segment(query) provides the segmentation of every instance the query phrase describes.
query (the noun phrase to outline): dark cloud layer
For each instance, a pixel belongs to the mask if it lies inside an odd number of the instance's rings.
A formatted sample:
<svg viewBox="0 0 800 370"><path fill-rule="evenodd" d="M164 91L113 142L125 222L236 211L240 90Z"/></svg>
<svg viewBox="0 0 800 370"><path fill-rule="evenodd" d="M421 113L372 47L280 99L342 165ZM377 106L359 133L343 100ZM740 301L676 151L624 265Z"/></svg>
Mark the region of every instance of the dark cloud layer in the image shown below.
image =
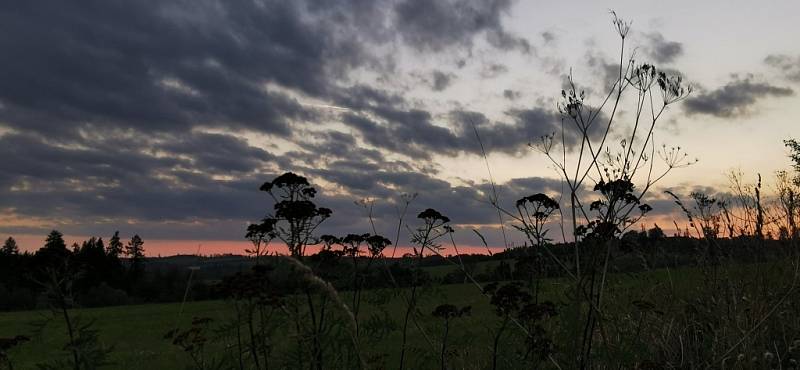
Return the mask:
<svg viewBox="0 0 800 370"><path fill-rule="evenodd" d="M684 51L683 44L679 42L666 40L662 34L658 32L645 34L646 44L646 53L652 58L653 62L661 64L664 63L672 63L679 57L683 55Z"/></svg>
<svg viewBox="0 0 800 370"><path fill-rule="evenodd" d="M508 72L508 67L502 64L496 63L490 63L483 65L483 66L480 72L480 77L487 79L495 78L507 72Z"/></svg>
<svg viewBox="0 0 800 370"><path fill-rule="evenodd" d="M510 10L511 0L446 0L438 1L416 0L400 1L395 7L397 22L397 28L405 42L420 50L431 51L437 51L455 46L471 47L474 41L471 36L476 33L485 33L490 44L501 49L518 49L528 53L532 48L527 40L513 35L505 30L501 21L502 15Z"/></svg>
<svg viewBox="0 0 800 370"><path fill-rule="evenodd" d="M787 79L794 82L800 82L800 55L796 56L792 56L783 54L773 54L775 55L770 55L765 58L765 63L779 72Z"/></svg>
<svg viewBox="0 0 800 370"><path fill-rule="evenodd" d="M246 209L255 210L247 201L237 202L237 194L250 196L260 183L249 173L254 170L270 174L269 153L248 146L235 138L219 135L195 135L161 146L155 142L141 142L148 150L132 151L125 149L115 151L112 143L85 148L62 148L50 145L38 137L11 134L0 137L0 172L4 173L0 181L4 185L3 207L12 208L17 215L32 217L48 217L90 221L110 217L150 220L185 220L195 218L231 218L240 216ZM223 154L208 155L204 153L208 144L224 146L224 152L236 159L235 163L224 158ZM235 175L234 181L215 181L213 175ZM146 152L159 153L171 152L182 154L178 156L155 155Z"/></svg>
<svg viewBox="0 0 800 370"><path fill-rule="evenodd" d="M240 228L227 229L262 216L268 205L257 186L282 171L297 170L333 188L320 199L335 208L350 209L355 196L389 197L415 186L430 186L430 206L442 205L453 190L447 182L435 179L428 159L433 152L448 155L475 151L472 138L453 122L440 123L424 108L412 107L406 99L371 86L353 85L351 78L355 72L393 73L393 54L397 48L410 48L418 53L469 52L479 39L499 51L531 52L530 43L506 30L502 22L511 7L510 0L425 2L416 0L279 1L147 0L142 1L92 0L75 3L49 1L0 4L0 184L0 210L21 219L44 219L62 226L67 233L88 234L131 225L150 228L160 238L240 238ZM333 104L348 110L342 118L355 135L321 128L317 123L339 118L307 100ZM497 126L520 137L553 127L552 118L544 113L528 126L515 122ZM261 133L267 142L284 142L294 149L283 152L244 140L241 132ZM450 86L456 75L436 70L430 76L430 87L438 92ZM391 152L421 159L416 166L385 158ZM3 232L40 231L34 226L3 226ZM511 146L496 144L497 150L511 152Z"/></svg>
<svg viewBox="0 0 800 370"><path fill-rule="evenodd" d="M403 47L419 54L454 53L461 69L477 44L505 52L532 53L532 45L503 26L512 0L346 0L342 1L214 0L91 0L74 2L46 1L0 4L0 134L0 211L12 219L44 221L0 226L2 233L46 233L52 226L74 235L108 235L116 229L160 239L241 239L245 223L260 219L272 204L258 186L284 171L295 171L321 186L318 204L334 209L334 217L319 231L341 234L369 230L365 210L353 202L364 197L377 199L373 213L378 232L391 235L398 219L399 194L418 194L409 211L411 227L416 213L430 206L451 217L456 224L486 225L498 222L487 198L494 190L486 183L440 179L432 157L482 153L476 130L486 151L516 155L529 151L527 143L561 130L561 117L552 108L517 106L495 120L476 112L458 109L437 115L407 97L353 78L361 73L389 76L396 72L393 54ZM787 90L747 80L744 92L734 94L724 89L709 92L695 104L706 114L715 101L731 98L745 109L762 96L784 96ZM513 179L496 187L502 204L510 208L516 199L538 192L559 193L558 180L533 177ZM424 76L433 91L447 90L458 77L442 67ZM680 44L654 37L654 57L668 62L681 54ZM508 66L482 59L479 74L491 79L508 72ZM570 148L580 143L580 136L568 125L564 136ZM509 90L502 92L505 99L517 100L521 93ZM598 59L595 64L610 74L614 70ZM551 32L541 35L548 44L557 41ZM487 235L491 244L499 245L499 235Z"/></svg>
<svg viewBox="0 0 800 370"><path fill-rule="evenodd" d="M432 72L432 89L435 91L442 91L449 87L453 81L456 77L456 75L451 73L447 73L437 70Z"/></svg>
<svg viewBox="0 0 800 370"><path fill-rule="evenodd" d="M734 118L748 115L752 112L758 101L768 98L792 96L794 92L791 88L772 85L768 83L755 80L751 75L743 78L734 77L732 81L717 89L701 92L687 99L683 106L687 114L704 114L722 118Z"/></svg>
<svg viewBox="0 0 800 370"><path fill-rule="evenodd" d="M257 190L260 183L276 176L268 162L269 154L249 147L242 141L223 135L202 134L160 146L157 139L148 144L152 152L178 151L188 158L196 158L206 144L225 145L227 153L253 165L257 171L239 172L232 180L220 181L207 177L213 173L231 173L228 167L218 170L216 160L196 161L142 154L130 156L133 164L119 162L115 156L106 154L107 147L76 149L53 149L37 138L8 135L0 138L0 155L11 160L2 162L1 174L16 173L23 177L26 189L16 190L14 196L4 199L3 206L22 217L56 216L53 223L42 227L0 228L4 232L46 233L49 227L58 227L72 234L109 234L116 229L141 233L149 238L224 239L239 239L245 222L256 220L265 214L270 207L269 197ZM451 216L456 224L491 224L496 222L487 199L492 190L485 182L453 185L414 165L387 160L380 153L361 148L346 134L331 132L322 135L315 145L320 148L334 144L338 149L329 151L325 157L309 157L294 165L293 170L307 176L315 183L335 183L335 188L322 189L317 203L334 209L334 216L321 231L334 233L361 232L368 227L365 210L352 201L364 198L377 199L373 215L379 232L389 235L395 227L399 194L418 194L410 210L410 223L414 225L413 215L430 206ZM520 178L499 185L497 189L505 206L511 207L515 199L538 192L556 193L560 188L560 181L544 178ZM2 177L0 183L6 184L7 177Z"/></svg>
<svg viewBox="0 0 800 370"><path fill-rule="evenodd" d="M543 136L552 134L561 130L561 114L552 110L537 107L526 109L513 109L506 112L509 122L493 122L481 113L477 112L458 110L451 111L447 117L435 118L428 111L414 110L404 110L391 104L383 105L376 105L364 109L362 114L349 113L344 115L343 122L360 133L363 140L373 146L419 159L426 159L435 154L453 156L463 153L482 154L475 132L477 130L486 151L517 155L528 151L527 143L538 141ZM567 124L566 143L570 148L579 143L580 137L572 125ZM378 101L389 101L390 97L380 97Z"/></svg>
<svg viewBox="0 0 800 370"><path fill-rule="evenodd" d="M263 7L254 2L241 1L218 3L207 1L195 2L188 12L179 2L150 2L90 1L78 5L59 2L33 2L2 10L0 48L15 51L0 56L0 81L5 87L0 94L4 107L0 119L15 128L50 132L54 129L67 130L88 122L151 131L183 130L198 124L246 127L273 134L289 135L288 120L308 117L298 103L281 94L268 91L261 85L269 82L315 95L323 94L330 89L330 80L339 70L363 62L362 54L355 42L326 31L326 24L301 21L296 7L287 2L275 2Z"/></svg>
<svg viewBox="0 0 800 370"><path fill-rule="evenodd" d="M87 122L153 131L183 130L196 124L230 127L241 127L278 135L290 135L290 121L311 119L317 117L288 95L265 87L268 83L314 97L327 98L335 94L336 83L355 68L384 68L380 56L371 54L366 46L401 40L413 46L436 50L448 45L455 47L469 46L475 36L485 33L490 40L517 40L502 27L501 16L511 6L507 1L485 2L352 1L348 2L286 1L151 1L131 2L102 0L71 4L55 1L7 4L0 9L0 46L5 51L0 58L0 99L4 108L0 113L0 120L15 128L50 132L55 128L66 131ZM439 77L435 85L443 88L447 83ZM491 43L506 49L509 41Z"/></svg>
<svg viewBox="0 0 800 370"><path fill-rule="evenodd" d="M506 99L511 100L515 100L521 97L521 92L514 90L509 89L505 89L503 92L503 97Z"/></svg>

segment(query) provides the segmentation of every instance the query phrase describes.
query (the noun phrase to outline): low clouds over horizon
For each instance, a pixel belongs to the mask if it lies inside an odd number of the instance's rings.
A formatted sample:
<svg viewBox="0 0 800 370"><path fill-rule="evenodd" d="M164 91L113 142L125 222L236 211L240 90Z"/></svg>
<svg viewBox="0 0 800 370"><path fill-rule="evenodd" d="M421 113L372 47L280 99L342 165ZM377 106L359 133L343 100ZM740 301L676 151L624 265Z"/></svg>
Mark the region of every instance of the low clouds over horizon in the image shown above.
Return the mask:
<svg viewBox="0 0 800 370"><path fill-rule="evenodd" d="M768 98L792 97L795 93L791 87L776 86L764 81L758 81L753 76L749 75L742 78L738 76L733 76L730 82L716 89L697 92L684 103L684 109L689 114L704 114L722 118L736 118L752 114L758 101Z"/></svg>
<svg viewBox="0 0 800 370"><path fill-rule="evenodd" d="M396 217L393 200L401 193L419 193L415 205L440 209L459 223L480 225L495 222L486 200L487 183L443 175L442 159L474 158L478 166L483 153L516 159L530 152L527 143L561 130L561 117L555 107L558 89L549 95L532 73L553 79L568 71L559 55L540 55L540 48L564 45L563 31L544 26L529 36L514 18L515 1L449 0L432 3L419 0L337 1L177 0L151 1L92 0L73 4L53 0L0 5L0 142L0 208L6 217L0 232L31 234L56 228L73 235L109 234L109 230L132 228L160 239L241 239L245 223L261 218L270 206L257 187L284 171L298 171L323 187L320 203L335 209L327 230L344 233L363 223L365 214L352 201L367 197L384 200L376 209L379 224L388 229ZM763 99L793 96L795 88L743 76L702 91L686 102L685 114L733 118L754 113ZM561 184L544 172L515 175L499 185L508 201L537 192L558 193ZM644 52L656 62L674 65L688 57L686 43L650 30L642 39ZM795 82L798 62L788 53L767 56L764 63ZM586 68L604 77L612 62L594 53ZM580 144L577 131L568 127L563 133L569 150ZM471 105L476 101L494 107L490 113ZM543 69L531 71L519 66L530 63Z"/></svg>
<svg viewBox="0 0 800 370"><path fill-rule="evenodd" d="M441 51L470 54L480 42L505 53L531 53L531 43L506 29L503 21L513 4L507 0L484 1L454 0L430 4L413 0L365 2L272 1L190 2L174 0L153 2L91 1L76 5L53 1L0 6L0 47L9 52L0 57L0 133L0 181L0 208L17 219L49 219L68 233L91 234L93 229L123 228L130 219L141 225L171 225L155 234L159 237L208 237L208 223L240 224L260 217L269 209L257 190L259 185L285 170L303 170L311 177L335 179L351 198L364 195L363 184L379 180L392 186L392 193L415 183L445 188L447 183L420 172L420 168L384 158L392 153L429 160L434 152L450 156L474 150L450 129L439 126L428 111L411 107L410 101L378 85L364 87L352 78L358 73L395 74L394 53L403 48L430 55ZM457 78L453 72L434 70L429 77L432 90L443 91ZM2 226L4 233L43 231L51 226L20 223ZM318 122L339 120L357 131L357 136L323 127ZM355 114L381 119L383 126L355 126ZM340 118L324 105L340 106L354 115ZM370 186L370 196L390 196L387 188ZM269 146L245 138L253 135L266 135ZM405 135L405 143L392 143L393 135ZM223 235L239 239L240 229ZM331 163L306 162L326 157Z"/></svg>

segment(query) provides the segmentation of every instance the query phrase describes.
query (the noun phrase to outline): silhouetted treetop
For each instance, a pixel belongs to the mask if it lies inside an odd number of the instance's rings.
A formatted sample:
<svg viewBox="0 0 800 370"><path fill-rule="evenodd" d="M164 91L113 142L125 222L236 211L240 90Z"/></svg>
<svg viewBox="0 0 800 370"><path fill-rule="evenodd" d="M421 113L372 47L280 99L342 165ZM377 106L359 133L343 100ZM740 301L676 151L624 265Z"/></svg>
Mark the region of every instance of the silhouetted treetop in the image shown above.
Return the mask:
<svg viewBox="0 0 800 370"><path fill-rule="evenodd" d="M129 258L134 259L140 259L144 257L144 246L143 248L144 243L143 239L137 234L132 237L128 244L125 248L125 253Z"/></svg>
<svg viewBox="0 0 800 370"><path fill-rule="evenodd" d="M342 247L341 254L353 257L361 256L361 247L365 244L370 257L378 257L386 247L392 244L390 240L380 235L373 235L369 233L363 234L349 234L341 238L331 235L323 235L318 239L323 245L323 250L331 250L333 245L337 244Z"/></svg>
<svg viewBox="0 0 800 370"><path fill-rule="evenodd" d="M44 248L52 250L66 250L66 244L63 238L63 234L56 230L52 230L46 238Z"/></svg>
<svg viewBox="0 0 800 370"><path fill-rule="evenodd" d="M107 252L108 256L114 258L118 258L124 252L124 248L123 244L120 239L119 235L119 231L115 231L114 235L113 235L109 241Z"/></svg>
<svg viewBox="0 0 800 370"><path fill-rule="evenodd" d="M0 247L0 253L7 254L7 255L18 254L19 252L18 246L14 238L13 237L9 237L4 243L2 247L1 249Z"/></svg>

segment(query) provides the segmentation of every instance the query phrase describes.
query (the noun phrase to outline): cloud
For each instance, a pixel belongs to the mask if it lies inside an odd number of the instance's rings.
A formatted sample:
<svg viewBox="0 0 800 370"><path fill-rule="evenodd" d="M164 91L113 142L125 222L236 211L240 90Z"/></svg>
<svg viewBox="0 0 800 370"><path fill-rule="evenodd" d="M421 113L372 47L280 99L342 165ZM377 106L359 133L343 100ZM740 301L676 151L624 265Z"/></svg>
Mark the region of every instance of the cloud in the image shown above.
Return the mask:
<svg viewBox="0 0 800 370"><path fill-rule="evenodd" d="M158 148L177 157L188 158L190 165L205 173L220 174L231 174L246 173L260 168L263 163L275 160L275 156L260 148L252 147L243 139L229 135L212 133L193 132L189 135L185 135L169 140Z"/></svg>
<svg viewBox="0 0 800 370"><path fill-rule="evenodd" d="M396 21L397 30L405 43L421 51L439 50L457 48L471 48L473 44L473 35L484 33L489 44L503 50L520 50L526 53L531 51L531 47L528 41L506 31L501 21L504 14L508 13L512 4L510 0L446 0L433 2L424 0L405 0L396 4L394 8L396 15Z"/></svg>
<svg viewBox="0 0 800 370"><path fill-rule="evenodd" d="M0 79L6 87L0 95L5 108L0 114L1 119L16 128L44 132L76 130L88 123L153 131L181 131L196 125L242 127L284 136L290 135L289 123L294 119L309 119L314 117L286 94L265 89L262 84L270 83L311 95L324 95L331 87L331 80L347 69L367 63L369 59L357 42L359 37L347 37L347 27L316 19L303 20L295 3L238 1L219 3L199 0L188 10L179 2L137 3L113 1L95 1L76 5L57 2L31 3L6 13L10 18L2 20L8 29L0 38L0 48L17 51L0 59Z"/></svg>
<svg viewBox="0 0 800 370"><path fill-rule="evenodd" d="M521 92L513 90L507 89L506 88L503 92L503 97L508 100L512 100L512 101L517 99L521 96Z"/></svg>
<svg viewBox="0 0 800 370"><path fill-rule="evenodd" d="M475 135L475 128L479 133L484 150L488 153L498 152L513 155L518 155L529 152L529 143L538 141L541 137L561 131L561 116L558 112L540 107L520 108L511 109L505 112L507 120L493 122L482 113L462 110L452 110L444 117L434 118L428 111L405 109L400 106L385 105L372 107L366 114L347 113L343 115L343 123L357 131L364 142L381 150L402 154L417 160L430 160L435 155L454 157L464 153L478 155L483 153ZM573 125L567 125L565 132L565 143L570 151L580 142L581 135ZM593 125L589 135L596 137L601 134L600 125ZM602 114L596 119L600 122L606 119Z"/></svg>
<svg viewBox="0 0 800 370"><path fill-rule="evenodd" d="M453 73L435 69L427 73L413 72L411 74L412 79L418 84L429 87L432 91L441 92L445 90L451 86L453 82L457 79L457 75Z"/></svg>
<svg viewBox="0 0 800 370"><path fill-rule="evenodd" d="M764 61L769 66L775 69L779 72L786 78L794 82L800 82L800 55L796 56L791 56L783 54L774 54L766 57Z"/></svg>
<svg viewBox="0 0 800 370"><path fill-rule="evenodd" d="M47 217L43 226L0 226L0 231L44 234L54 226L71 235L109 235L118 228L127 234L138 233L148 239L235 240L241 238L245 224L263 217L271 208L270 199L257 188L278 174L272 163L277 155L251 146L245 141L229 135L199 132L179 140L165 136L142 140L130 145L132 137L119 136L119 145L111 140L97 140L94 147L60 147L30 134L7 134L0 138L0 155L9 160L0 161L0 182L4 190L0 208L20 217ZM367 211L353 202L365 198L376 199L373 216L377 231L385 235L394 235L398 219L398 207L402 207L401 194L416 194L406 219L410 228L418 225L415 215L426 207L434 208L451 217L455 226L462 226L456 236L458 244L473 245L480 243L468 229L480 228L492 246L502 245L501 234L492 228L497 222L496 213L487 200L494 191L488 183L464 181L456 185L425 170L424 164L390 159L379 151L365 148L349 133L331 130L315 133L301 151L287 153L280 159L289 161L286 168L306 176L319 187L318 204L333 209L334 215L319 231L339 235L371 229ZM551 178L524 177L497 184L500 204L508 209L521 197L541 192L556 197L563 187L560 180ZM471 115L487 147L498 145L504 136L533 134L535 127L500 126L473 112L457 112L459 116ZM230 168L216 157L206 158L201 155L210 146L222 147L227 156L240 158L244 164ZM542 112L530 111L512 112L521 120L535 120ZM522 235L509 231L510 241L522 242ZM463 138L473 133L465 128L452 134ZM217 177L235 172L231 180ZM109 133L97 133L96 140ZM408 243L403 235L401 245ZM128 153L121 157L116 151Z"/></svg>
<svg viewBox="0 0 800 370"><path fill-rule="evenodd" d="M456 78L456 75L451 73L446 73L438 70L432 71L432 89L435 91L442 91L451 85L452 81Z"/></svg>
<svg viewBox="0 0 800 370"><path fill-rule="evenodd" d="M480 136L484 147L487 152L500 152L512 155L517 155L531 151L528 143L537 143L541 137L561 131L561 115L548 109L537 107L523 109L510 109L505 114L510 118L510 122L492 122L481 113L468 111L454 111L450 114L453 121L459 125L458 131L464 142L469 142L471 136L475 143L475 135L472 125L474 124ZM570 151L580 143L581 135L571 124L567 123L565 130L565 144ZM472 153L479 154L480 147L473 145ZM591 130L590 135L595 136L601 133L597 130ZM594 125L595 128L601 125Z"/></svg>
<svg viewBox="0 0 800 370"><path fill-rule="evenodd" d="M408 108L403 100L386 92L373 89L356 89L351 96L345 97L341 101L359 101L360 113L349 112L344 114L342 120L344 124L356 130L366 143L378 149L403 154L417 160L428 160L434 155L454 156L464 153L480 154L480 149L476 142L471 124L487 131L487 151L496 151L510 153L519 153L525 150L528 141L556 131L560 121L558 113L540 108L510 111L508 115L513 120L509 123L499 122L492 123L480 113L454 110L445 117L436 119L430 112L413 108Z"/></svg>
<svg viewBox="0 0 800 370"><path fill-rule="evenodd" d="M545 44L551 44L557 41L558 37L557 36L554 32L550 31L545 31L540 34Z"/></svg>
<svg viewBox="0 0 800 370"><path fill-rule="evenodd" d="M13 208L18 215L34 217L39 216L90 224L107 218L153 220L186 220L196 218L226 219L241 216L242 210L252 209L249 189L260 184L255 178L256 173L271 173L270 154L261 149L251 147L242 140L226 135L198 133L176 141L164 136L150 140L139 140L136 146L118 145L107 137L93 146L77 147L61 147L36 136L25 134L11 134L0 137L0 154L4 159L0 164L2 186L0 208ZM208 144L216 147L211 155ZM222 179L231 175L236 175L229 179Z"/></svg>
<svg viewBox="0 0 800 370"><path fill-rule="evenodd" d="M349 196L337 196L329 197L323 194L319 201L333 207L334 213L332 220L335 224L326 225L327 230L335 233L358 232L370 227L370 222L366 217L368 211L353 204L353 200L365 198L376 199L372 211L373 221L378 232L385 235L394 235L399 217L398 211L403 208L401 194L415 194L406 217L408 227L416 227L419 223L415 216L421 211L427 208L433 208L450 217L454 226L469 225L476 227L483 225L493 226L498 223L497 214L493 207L488 202L488 196L493 193L489 183L468 183L461 185L455 185L430 175L414 171L390 171L352 168L346 166L333 169L315 170L314 176L321 179L350 179L358 184L368 184L364 189L356 188ZM514 202L521 197L541 192L553 195L560 190L560 181L553 179L534 177L514 179L496 186L502 206L512 210ZM476 245L479 241L471 239L474 235L466 228L455 234L457 243ZM485 234L489 243L494 246L503 245L500 232ZM408 245L407 233L401 233L400 245ZM508 235L518 239L522 235Z"/></svg>
<svg viewBox="0 0 800 370"><path fill-rule="evenodd" d="M311 133L309 139L303 146L303 150L293 151L289 152L284 155L284 159L290 159L294 162L298 162L305 166L322 168L330 165L330 160L345 159L348 161L361 163L366 166L369 163L385 163L385 156L381 151L363 146L358 141L352 134L336 131L327 131L323 132ZM293 169L289 163L283 166L289 169Z"/></svg>
<svg viewBox="0 0 800 370"><path fill-rule="evenodd" d="M590 79L595 79L594 83L599 84L593 87L603 91L608 89L616 83L620 78L620 66L619 61L609 61L599 50L589 49L586 54L587 66L591 75ZM568 85L569 75L562 75L562 89L566 90L570 89ZM580 83L587 84L588 91L592 91L593 84L588 84L589 79L583 78L588 81Z"/></svg>
<svg viewBox="0 0 800 370"><path fill-rule="evenodd" d="M775 86L765 82L755 80L753 76L748 75L743 78L736 76L727 84L716 89L702 92L686 100L683 104L684 108L688 115L704 114L722 118L735 118L752 114L757 104L761 100L772 97L783 97L795 95L791 88Z"/></svg>
<svg viewBox="0 0 800 370"><path fill-rule="evenodd" d="M374 112L378 117L370 117L366 115L346 114L344 118L344 123L360 132L363 140L367 143L379 149L403 154L419 160L428 160L435 154L453 156L464 150L465 143L461 141L450 129L434 124L430 113L422 110L403 110L387 107L382 107Z"/></svg>
<svg viewBox="0 0 800 370"><path fill-rule="evenodd" d="M76 4L48 1L22 5L0 17L6 29L0 37L0 47L9 52L0 57L0 82L4 87L0 93L0 121L16 129L69 135L88 124L133 128L148 132L185 131L197 126L247 129L284 137L291 137L293 122L318 121L318 112L303 105L298 95L327 100L331 98L355 69L384 70L391 67L376 46L395 43L434 52L448 45L470 46L474 37L485 34L496 48L512 49L517 38L503 29L502 18L511 5L509 1L455 1L431 3L416 1L263 1L241 0L218 2L212 0L143 2L105 1L95 0ZM445 88L448 81L441 74L435 77L435 88Z"/></svg>
<svg viewBox="0 0 800 370"><path fill-rule="evenodd" d="M4 232L47 232L51 226L73 235L111 234L116 229L162 239L241 239L244 225L263 216L272 205L257 187L283 171L296 171L321 185L318 204L333 208L335 216L319 231L333 233L362 232L369 227L364 211L352 202L365 196L381 199L373 210L379 232L390 235L396 227L398 194L417 193L409 218L412 228L419 209L437 208L459 224L491 225L496 223L496 213L485 201L491 190L489 184L439 179L431 158L481 153L473 128L477 128L486 151L517 155L528 151L527 142L560 130L561 118L553 109L535 106L517 107L495 120L465 109L436 114L401 94L359 81L354 75L393 72L391 60L398 48L408 48L417 53L468 52L483 41L495 50L531 53L532 45L503 26L512 4L510 0L451 0L432 2L418 0L324 1L175 0L134 2L92 0L73 5L54 1L16 5L12 11L0 11L5 32L0 35L0 48L13 51L0 56L0 121L5 128L0 136L0 208L18 217L50 221L45 226L1 226ZM504 205L536 192L557 193L560 181L532 176L496 185ZM430 74L430 87L438 92L449 88L457 76L437 69ZM487 63L480 74L491 79L509 71L504 64ZM253 131L267 142L286 144L260 147L247 135ZM579 144L578 133L566 130L567 146ZM333 114L315 107L328 104L344 109ZM503 91L507 99L519 99L519 92ZM491 244L500 244L499 236L487 235ZM473 234L458 235L462 242ZM549 43L553 35L541 35Z"/></svg>
<svg viewBox="0 0 800 370"><path fill-rule="evenodd" d="M0 107L0 208L11 209L21 217L43 217L70 225L68 231L82 233L105 224L133 223L152 226L162 223L176 225L176 236L186 237L189 231L211 233L209 225L242 223L259 215L266 208L256 190L262 181L283 170L323 168L350 193L370 186L346 176L347 170L425 172L429 163L414 167L384 158L389 154L430 152L441 145L448 154L464 149L451 129L434 124L433 115L422 108L413 108L399 95L361 84L353 75L392 73L394 55L401 48L431 54L471 49L479 38L496 50L530 52L530 44L506 29L503 22L511 7L510 0L481 1L455 0L431 3L417 0L336 1L178 0L150 1L91 0L73 4L48 0L0 7L0 21L4 25L0 40ZM321 128L318 122L336 121L337 116L318 107L329 104L344 108L355 135ZM270 142L285 143L284 154L250 144L241 134L256 133ZM431 88L441 91L450 86L456 75L436 70L431 76ZM395 134L403 135L410 145L389 139ZM354 118L381 120L377 126Z"/></svg>
<svg viewBox="0 0 800 370"><path fill-rule="evenodd" d="M657 63L673 63L678 57L682 56L684 52L684 48L682 43L673 41L666 40L662 34L658 32L644 34L646 41L645 52Z"/></svg>
<svg viewBox="0 0 800 370"><path fill-rule="evenodd" d="M479 74L482 78L487 79L495 78L507 72L508 72L508 67L502 64L496 63L489 63L483 65Z"/></svg>
<svg viewBox="0 0 800 370"><path fill-rule="evenodd" d="M58 148L35 136L10 134L0 138L0 155L9 160L0 162L0 182L4 195L0 200L0 209L23 218L47 218L42 226L1 226L3 232L45 233L54 226L71 235L109 235L118 228L127 233L139 233L146 238L228 240L241 238L244 224L264 216L271 208L271 202L257 187L278 174L264 161L273 155L252 147L242 140L222 134L199 133L180 141L148 140L136 146L119 148L131 152L124 156L116 155L112 146L100 145L88 148ZM346 133L330 131L318 134L315 144L307 148L310 159L316 151L332 145L337 146L308 161L295 161L292 170L309 177L313 183L335 184L320 189L317 204L334 209L334 216L319 232L339 234L362 231L368 226L365 210L355 205L352 201L368 197L378 200L373 214L379 232L390 235L396 226L398 194L418 194L410 210L410 225L415 225L414 214L425 208L435 208L451 216L456 224L491 224L496 222L491 206L484 202L490 189L489 184L471 183L455 186L414 165L387 159L378 152L360 148L355 138ZM537 192L555 192L559 187L559 180L540 178L525 178L497 185L505 205L510 207L517 198ZM241 167L233 179L217 179L213 175L230 173L230 168L218 163L218 158L195 160L208 144L226 147L225 152L251 164L252 169ZM323 167L319 161L329 161Z"/></svg>

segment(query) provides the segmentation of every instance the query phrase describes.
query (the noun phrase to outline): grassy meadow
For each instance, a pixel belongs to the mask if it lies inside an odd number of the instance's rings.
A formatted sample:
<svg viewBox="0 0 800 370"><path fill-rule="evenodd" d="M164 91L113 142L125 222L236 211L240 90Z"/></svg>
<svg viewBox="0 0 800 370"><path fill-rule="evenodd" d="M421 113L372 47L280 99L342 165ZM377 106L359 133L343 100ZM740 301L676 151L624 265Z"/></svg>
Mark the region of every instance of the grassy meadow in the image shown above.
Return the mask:
<svg viewBox="0 0 800 370"><path fill-rule="evenodd" d="M72 317L79 317L81 323L92 322L102 344L113 347L107 369L179 369L192 367L190 357L164 337L165 332L176 327L187 328L194 317L209 317L218 325L227 321L233 313L232 303L224 301L195 302L163 304L150 304L78 309L72 310ZM427 287L419 304L420 320L430 335L437 335L441 329L441 321L430 314L440 303L449 303L459 307L468 306L472 308L471 315L459 319L453 325L451 334L452 346L460 352L454 354L458 368L487 368L491 351L492 333L499 324L494 308L476 285L468 284L435 285ZM34 368L36 364L67 358L69 354L61 349L68 340L64 323L50 311L0 312L0 337L12 337L19 334L29 335L32 340L10 351L9 355L18 369ZM666 289L689 299L701 278L698 269L682 268L677 270L664 269L634 274L614 274L609 277L610 302L622 312L627 312L635 300L650 299L660 305L668 304L668 295L663 294ZM368 345L370 351L385 351L387 364L397 363L401 340L399 332L395 331L380 341ZM544 279L541 283L542 299L566 303L568 281L560 279ZM437 349L426 346L418 331L413 331L409 342L420 344L417 349L420 368L434 368L438 365L434 359ZM369 301L369 296L392 295L388 313L396 318L402 317L405 306L397 294L386 290L366 291L364 300ZM444 275L456 266L438 266L429 268L432 276ZM221 353L226 345L224 340L211 344L208 351ZM555 334L559 333L559 319L557 315L546 326ZM366 318L377 311L368 304L363 314ZM342 296L346 302L350 295L345 291ZM562 343L569 343L569 338L561 338ZM743 267L744 271L755 267Z"/></svg>

